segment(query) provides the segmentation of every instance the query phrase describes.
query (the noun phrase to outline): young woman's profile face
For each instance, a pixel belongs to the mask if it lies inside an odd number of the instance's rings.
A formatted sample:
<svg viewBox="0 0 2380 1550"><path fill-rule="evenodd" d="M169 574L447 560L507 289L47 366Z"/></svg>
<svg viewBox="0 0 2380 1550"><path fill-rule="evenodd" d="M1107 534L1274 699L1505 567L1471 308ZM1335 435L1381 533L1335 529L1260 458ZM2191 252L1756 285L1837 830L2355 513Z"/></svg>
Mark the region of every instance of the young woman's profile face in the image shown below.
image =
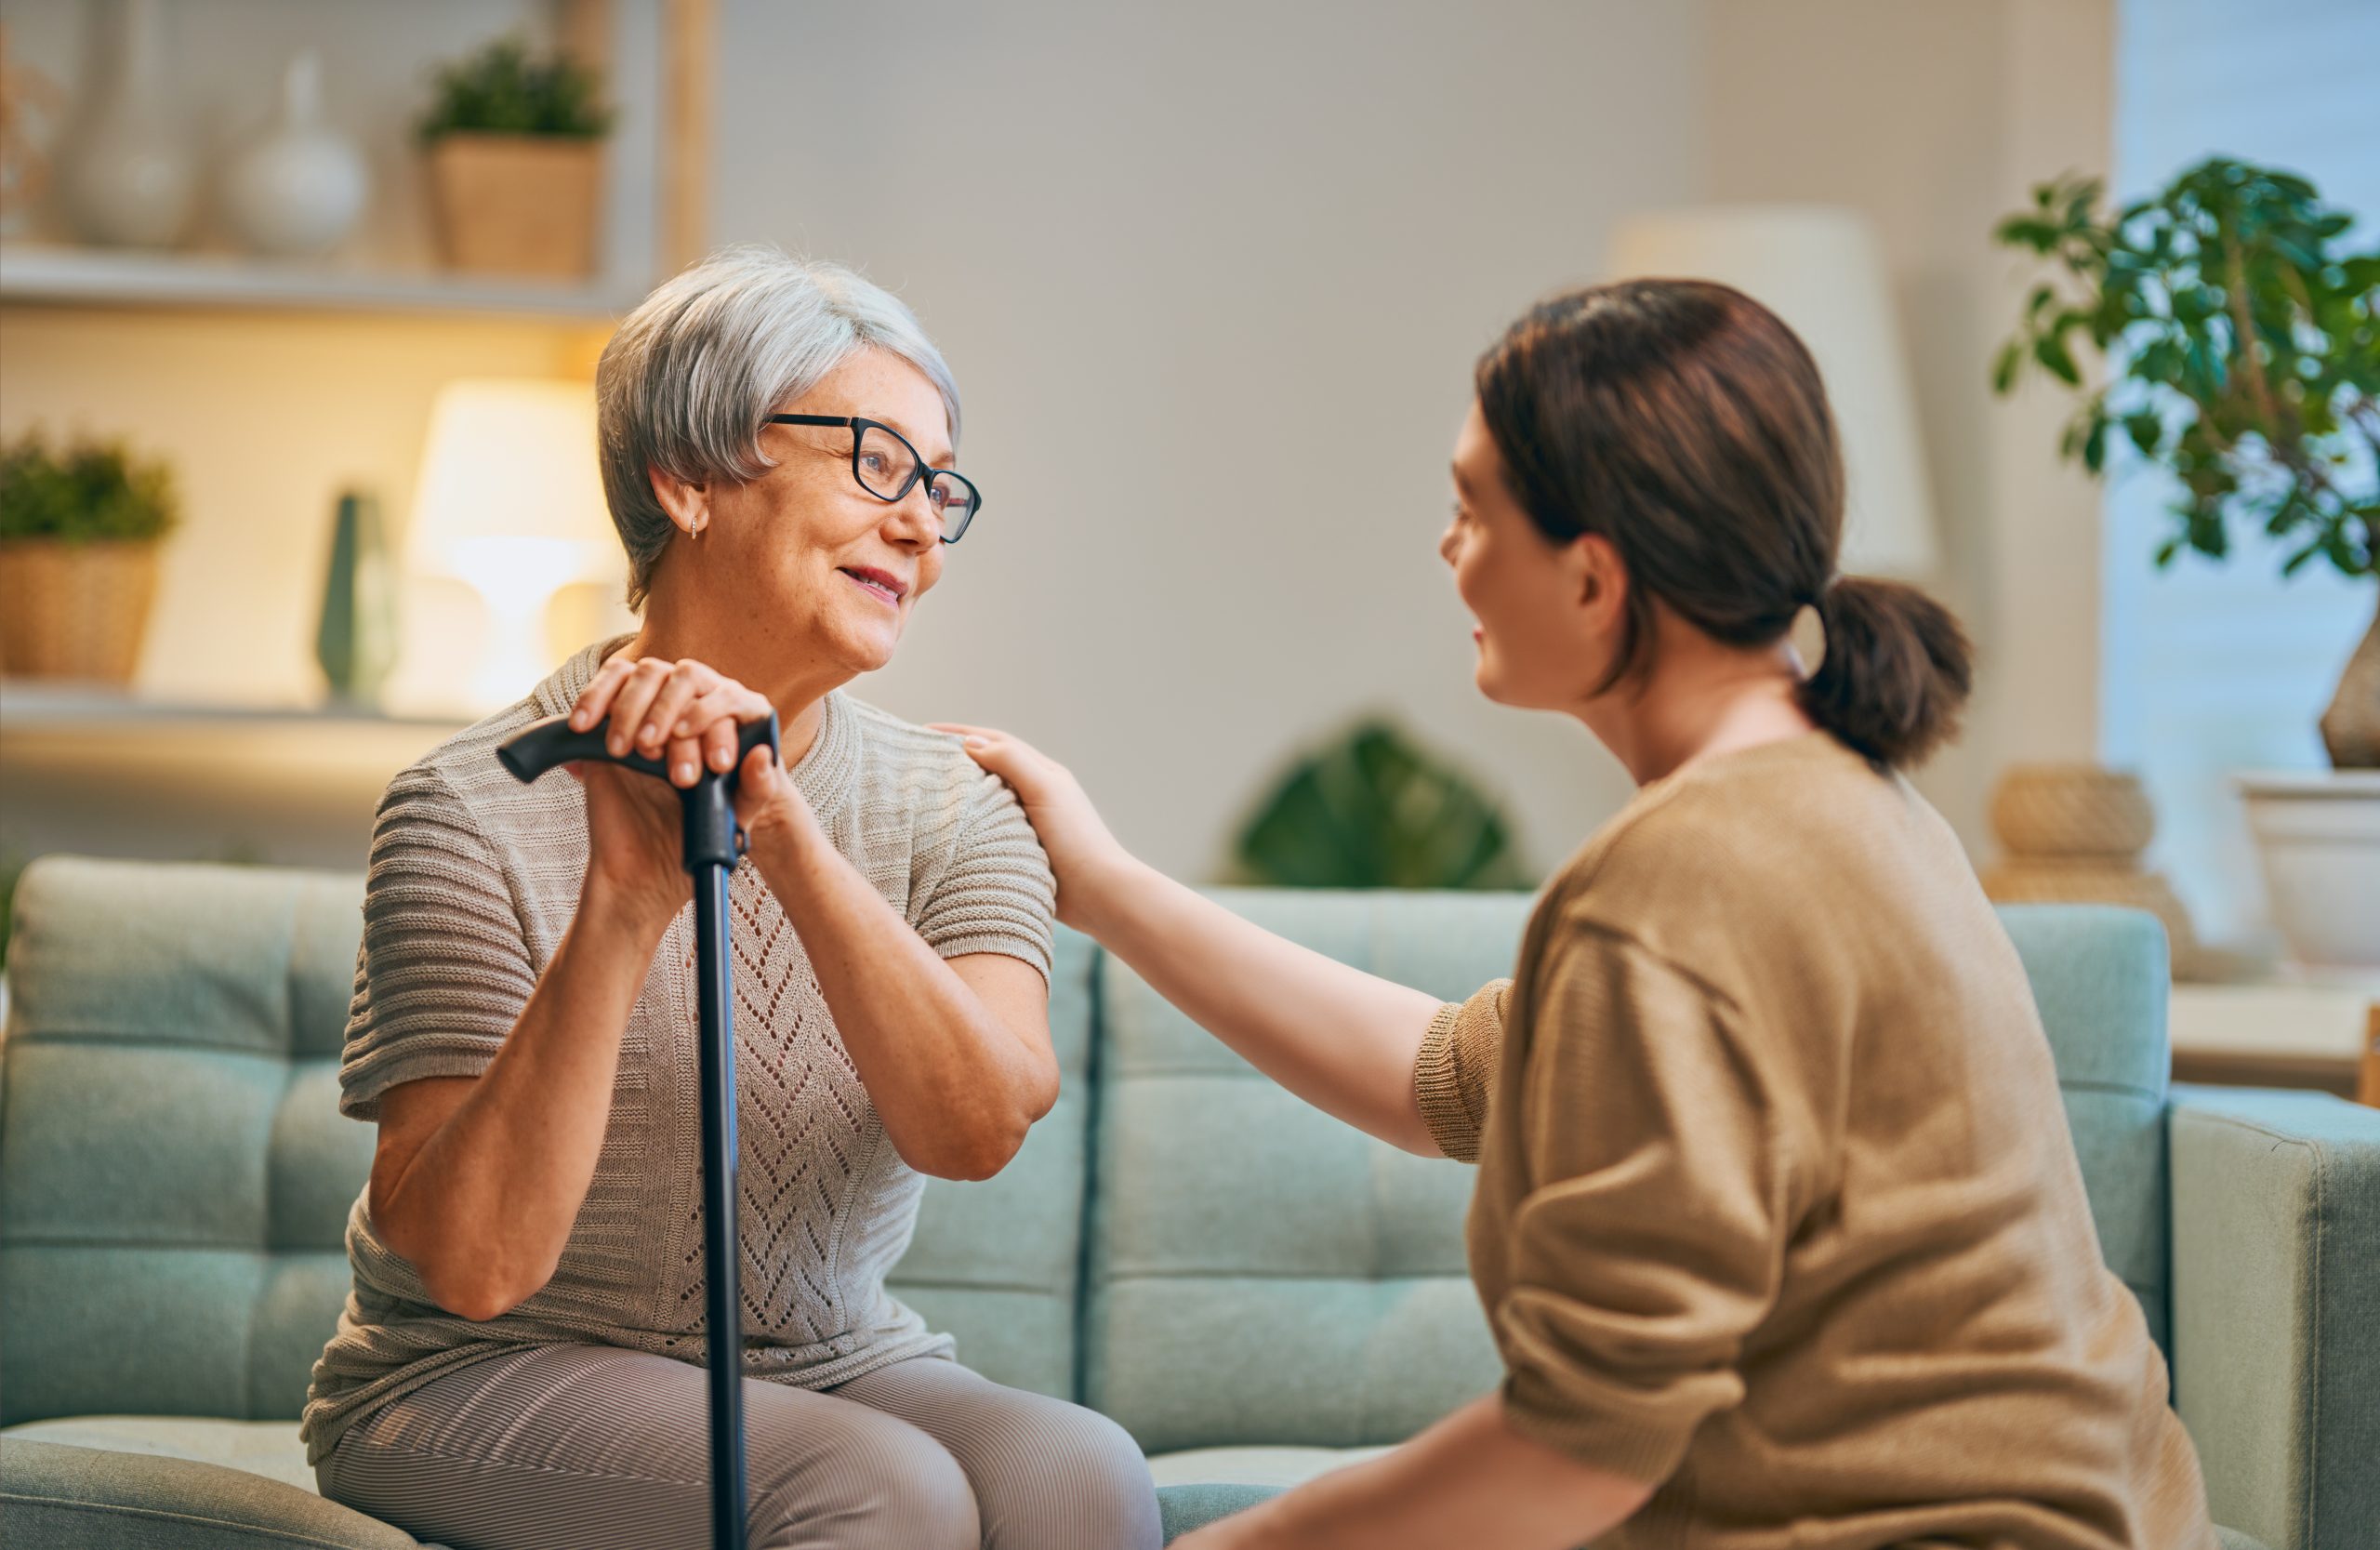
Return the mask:
<svg viewBox="0 0 2380 1550"><path fill-rule="evenodd" d="M1475 681L1482 693L1498 703L1524 709L1575 709L1603 679L1614 650L1618 611L1592 572L1601 569L1586 550L1600 540L1582 539L1558 545L1544 536L1519 505L1508 485L1501 455L1474 401L1458 437L1452 462L1456 503L1438 550L1453 571L1457 592L1475 619Z"/></svg>

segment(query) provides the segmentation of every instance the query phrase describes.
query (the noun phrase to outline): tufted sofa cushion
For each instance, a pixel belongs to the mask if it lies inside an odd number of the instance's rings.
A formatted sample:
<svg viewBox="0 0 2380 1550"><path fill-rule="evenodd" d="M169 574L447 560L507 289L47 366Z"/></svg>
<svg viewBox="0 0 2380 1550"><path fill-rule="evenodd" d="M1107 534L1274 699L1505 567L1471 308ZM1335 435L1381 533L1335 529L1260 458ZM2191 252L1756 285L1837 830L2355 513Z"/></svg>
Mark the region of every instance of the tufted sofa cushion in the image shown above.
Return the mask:
<svg viewBox="0 0 2380 1550"><path fill-rule="evenodd" d="M1121 1421L1151 1452L1259 1442L1342 1448L1396 1441L1496 1383L1498 1362L1466 1276L1461 1226L1473 1173L1458 1164L1421 1159L1368 1139L1290 1097L1162 1000L1127 967L1104 965L1099 1114L1096 1130L1084 1398ZM2042 1006L2103 1249L2162 1340L2167 1323L2165 941L2153 918L2093 907L2022 907L2003 913ZM1511 970L1531 901L1519 895L1226 890L1216 895L1236 913L1335 958L1452 1000Z"/></svg>
<svg viewBox="0 0 2380 1550"><path fill-rule="evenodd" d="M360 932L360 884L354 878L200 867L167 868L53 858L28 868L17 894L8 1073L0 1130L0 1423L93 1412L209 1415L247 1419L293 1417L349 1283L342 1239L346 1213L369 1166L373 1133L336 1113L336 1069Z"/></svg>

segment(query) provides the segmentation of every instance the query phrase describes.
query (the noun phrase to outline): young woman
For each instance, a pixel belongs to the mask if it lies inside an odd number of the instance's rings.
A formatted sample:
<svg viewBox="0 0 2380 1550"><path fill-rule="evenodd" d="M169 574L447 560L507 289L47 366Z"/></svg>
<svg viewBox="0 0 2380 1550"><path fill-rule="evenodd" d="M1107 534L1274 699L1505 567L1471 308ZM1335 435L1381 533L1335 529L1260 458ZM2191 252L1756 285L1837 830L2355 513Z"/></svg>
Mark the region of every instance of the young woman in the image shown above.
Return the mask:
<svg viewBox="0 0 2380 1550"><path fill-rule="evenodd" d="M1642 789L1545 887L1510 980L1451 1007L1272 938L1128 856L1064 771L1006 735L966 727L970 752L1020 792L1058 874L1058 910L1256 1066L1317 1106L1405 1148L1479 1161L1467 1234L1472 1272L1506 1369L1503 1384L1383 1457L1320 1478L1178 1543L1191 1550L1685 1545L1702 1550L1986 1545L2001 1550L2196 1550L2213 1545L2197 1464L2138 1305L2102 1263L2046 1047L2022 969L1949 828L1899 775L1949 733L1968 687L1969 648L1953 618L1913 589L1836 574L1844 476L1820 378L1801 342L1756 302L1718 285L1649 280L1570 293L1530 311L1483 358L1452 465L1458 503L1440 550L1476 623L1478 686L1497 702L1576 716L1630 769ZM1805 607L1823 623L1824 656L1806 675L1787 637Z"/></svg>

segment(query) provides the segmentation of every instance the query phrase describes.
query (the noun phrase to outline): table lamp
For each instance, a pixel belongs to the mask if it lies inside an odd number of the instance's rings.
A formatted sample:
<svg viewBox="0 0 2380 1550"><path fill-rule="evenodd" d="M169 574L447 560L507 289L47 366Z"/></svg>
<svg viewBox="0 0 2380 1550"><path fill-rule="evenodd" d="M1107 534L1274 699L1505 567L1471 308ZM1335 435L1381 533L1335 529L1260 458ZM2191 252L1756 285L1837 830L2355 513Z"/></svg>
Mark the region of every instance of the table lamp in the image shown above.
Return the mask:
<svg viewBox="0 0 2380 1550"><path fill-rule="evenodd" d="M1845 529L1839 567L1844 572L1914 578L1930 574L1938 558L1924 457L1881 250L1866 220L1853 211L1825 205L1705 205L1646 213L1624 222L1610 246L1610 272L1615 278L1661 277L1713 279L1743 292L1769 308L1805 341L1818 364L1837 423L1846 477Z"/></svg>
<svg viewBox="0 0 2380 1550"><path fill-rule="evenodd" d="M625 560L608 516L600 478L592 389L584 382L531 378L459 379L442 389L434 404L406 547L408 569L416 575L458 578L479 594L488 626L483 649L453 687L456 697L477 711L496 709L526 694L555 666L546 641L545 614L556 592L567 585L624 576Z"/></svg>

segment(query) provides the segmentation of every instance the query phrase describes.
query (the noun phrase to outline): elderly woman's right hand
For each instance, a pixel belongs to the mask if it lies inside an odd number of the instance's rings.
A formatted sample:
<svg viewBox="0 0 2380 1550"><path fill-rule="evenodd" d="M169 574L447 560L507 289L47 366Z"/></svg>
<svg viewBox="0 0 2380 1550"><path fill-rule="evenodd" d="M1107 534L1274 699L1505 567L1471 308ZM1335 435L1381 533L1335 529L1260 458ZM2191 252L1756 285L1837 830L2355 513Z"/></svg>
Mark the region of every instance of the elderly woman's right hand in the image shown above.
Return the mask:
<svg viewBox="0 0 2380 1550"><path fill-rule="evenodd" d="M585 730L608 718L607 747L615 756L635 750L668 766L668 784L616 765L590 762L570 769L587 788L589 848L587 888L604 896L607 907L628 909L638 920L667 924L691 897L691 886L682 866L681 804L676 788L692 788L706 767L723 773L737 763L739 724L767 716L772 709L765 697L698 661L615 656L600 667L571 711L571 725Z"/></svg>

